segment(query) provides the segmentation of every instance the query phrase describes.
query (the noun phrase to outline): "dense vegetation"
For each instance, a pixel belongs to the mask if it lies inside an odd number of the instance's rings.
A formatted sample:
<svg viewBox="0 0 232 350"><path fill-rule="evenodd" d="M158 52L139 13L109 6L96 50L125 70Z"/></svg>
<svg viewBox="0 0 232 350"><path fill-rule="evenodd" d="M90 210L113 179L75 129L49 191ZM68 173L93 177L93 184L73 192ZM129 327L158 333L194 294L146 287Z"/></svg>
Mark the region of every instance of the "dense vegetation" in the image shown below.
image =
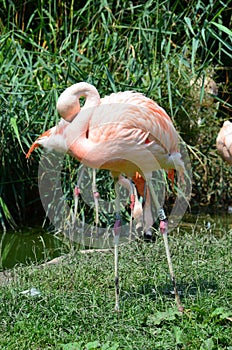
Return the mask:
<svg viewBox="0 0 232 350"><path fill-rule="evenodd" d="M0 146L1 161L0 166L0 219L3 227L8 223L24 224L31 222L32 217L41 220L44 215L40 202L37 181L37 171L39 152L35 153L29 163L25 159L25 154L36 137L57 122L56 101L58 96L67 86L80 81L86 81L95 85L102 96L112 92L130 89L139 91L154 99L167 110L188 147L193 171L193 189L192 206L227 206L231 200L231 168L223 163L215 149L215 139L223 121L230 118L231 108L231 29L231 1L165 1L118 1L108 0L68 1L63 0L46 2L38 1L1 1L0 40L0 89L1 107L0 127L1 131ZM210 105L204 103L206 96L204 81L212 75L219 88L219 94ZM67 158L65 162L65 171L74 175L76 163ZM102 180L109 181L107 173L99 173ZM190 82L197 82L193 87Z"/></svg>

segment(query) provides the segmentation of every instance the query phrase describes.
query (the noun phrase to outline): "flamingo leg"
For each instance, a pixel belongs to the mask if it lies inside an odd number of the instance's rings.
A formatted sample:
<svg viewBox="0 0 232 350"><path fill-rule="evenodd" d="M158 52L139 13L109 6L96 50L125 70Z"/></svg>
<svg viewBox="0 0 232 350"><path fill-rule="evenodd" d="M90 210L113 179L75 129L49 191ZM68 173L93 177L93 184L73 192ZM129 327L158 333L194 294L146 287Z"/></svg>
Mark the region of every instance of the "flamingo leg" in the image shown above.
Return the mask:
<svg viewBox="0 0 232 350"><path fill-rule="evenodd" d="M96 234L98 230L99 220L99 203L98 198L99 200L99 195L96 184L96 169L93 169L93 174L92 189L93 195L95 206L95 218L96 230Z"/></svg>
<svg viewBox="0 0 232 350"><path fill-rule="evenodd" d="M135 201L135 187L132 181L124 178L125 177L119 176L121 177L115 178L115 196L116 194L115 203L115 209L116 215L115 213L116 220L114 226L114 256L115 278L115 311L119 311L119 284L118 263L118 259L119 241L121 229L121 225L120 204L120 195L119 186L120 184L128 188L130 192L131 198L131 207L132 213L133 213ZM131 221L130 230L130 236L131 238L132 230L132 223ZM131 220L132 221L132 217Z"/></svg>
<svg viewBox="0 0 232 350"><path fill-rule="evenodd" d="M144 197L143 216L143 222L145 223L144 230L144 238L147 239L152 239L152 232L151 230L153 222L153 218L151 208L151 198L149 190L147 189L147 185L145 181L144 188Z"/></svg>
<svg viewBox="0 0 232 350"><path fill-rule="evenodd" d="M81 192L80 188L80 184L83 176L86 169L86 168L87 167L83 166L80 172L80 174L76 185L74 189L74 205L73 220L72 224L74 225L75 221L77 217L77 213L78 207L79 197Z"/></svg>
<svg viewBox="0 0 232 350"><path fill-rule="evenodd" d="M132 228L133 222L134 212L136 201L136 200L138 201L137 195L136 188L132 180L130 179L129 178L130 188L130 207L131 211L130 222L130 230L129 237L131 242L132 236Z"/></svg>
<svg viewBox="0 0 232 350"><path fill-rule="evenodd" d="M148 182L148 186L153 200L156 207L157 208L159 208L158 212L158 216L160 221L160 231L162 234L164 241L165 248L166 252L167 260L169 268L170 275L173 286L176 303L179 311L183 312L183 307L181 304L180 299L177 288L176 283L171 256L168 241L168 221L165 213L163 208L160 207L156 194L153 188L151 180L149 178Z"/></svg>
<svg viewBox="0 0 232 350"><path fill-rule="evenodd" d="M131 212L130 225L130 229L129 238L131 241L132 237L132 230L133 218L135 219L136 223L136 231L139 232L143 229L143 210L141 201L139 200L136 186L134 183L131 178L125 178L124 176L120 175L118 179L119 184L126 188L129 192L130 196L130 206Z"/></svg>
<svg viewBox="0 0 232 350"><path fill-rule="evenodd" d="M119 285L118 266L118 252L119 240L121 228L121 224L120 205L120 199L119 186L118 179L115 179L115 192L116 196L115 201L116 220L114 226L114 256L115 276L115 311L119 311Z"/></svg>

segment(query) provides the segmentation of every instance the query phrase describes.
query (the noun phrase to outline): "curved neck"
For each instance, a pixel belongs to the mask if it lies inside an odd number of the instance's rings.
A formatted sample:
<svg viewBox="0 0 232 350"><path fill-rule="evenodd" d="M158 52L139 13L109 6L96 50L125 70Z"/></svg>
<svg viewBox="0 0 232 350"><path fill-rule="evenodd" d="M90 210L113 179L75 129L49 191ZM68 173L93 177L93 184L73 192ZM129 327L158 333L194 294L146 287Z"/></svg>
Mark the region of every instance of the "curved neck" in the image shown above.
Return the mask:
<svg viewBox="0 0 232 350"><path fill-rule="evenodd" d="M100 104L100 97L97 89L93 86L87 83L81 82L83 83L78 83L71 86L66 89L60 96L57 102L57 109L62 118L69 122L73 121L77 115L81 111L79 100L81 96L86 98L85 104L82 110L91 107L96 106Z"/></svg>
<svg viewBox="0 0 232 350"><path fill-rule="evenodd" d="M71 155L81 161L91 154L92 147L94 146L89 137L89 122L97 106L93 107L83 108L78 115L78 117L73 120L65 130L65 136L67 143L68 148Z"/></svg>
<svg viewBox="0 0 232 350"><path fill-rule="evenodd" d="M80 160L87 154L92 146L92 142L88 139L89 129L89 123L91 119L96 107L100 104L100 97L98 92L95 87L87 83L77 83L66 89L60 96L57 103L57 108L59 113L65 120L70 122L65 131L65 136L67 143L69 151L74 157ZM86 98L84 106L81 109L79 101L80 97Z"/></svg>

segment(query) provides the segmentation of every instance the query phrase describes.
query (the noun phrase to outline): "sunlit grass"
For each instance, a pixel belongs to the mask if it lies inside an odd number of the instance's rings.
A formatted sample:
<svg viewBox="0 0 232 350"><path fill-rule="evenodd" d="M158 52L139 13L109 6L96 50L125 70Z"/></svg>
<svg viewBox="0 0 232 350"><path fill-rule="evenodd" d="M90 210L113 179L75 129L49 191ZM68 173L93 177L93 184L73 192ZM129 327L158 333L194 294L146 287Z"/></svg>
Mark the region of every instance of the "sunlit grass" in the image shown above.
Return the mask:
<svg viewBox="0 0 232 350"><path fill-rule="evenodd" d="M168 274L167 262L161 237L154 243L134 242L130 245L120 246L120 286L121 310L118 314L114 310L114 293L113 254L109 252L104 253L94 252L86 254L79 252L69 255L57 265L40 268L35 266L19 267L14 269L12 279L9 284L0 287L1 302L0 341L1 348L12 349L16 347L23 349L59 349L63 343L71 347L72 343L76 344L76 349L85 349L85 344L94 342L97 349L113 346L119 349L174 349L179 347L185 349L230 349L231 344L232 300L232 275L230 270L232 241L231 232L224 232L221 237L217 234L195 231L191 235L183 231L177 235L172 233L170 240L174 266L176 271L178 287L185 310L182 315L177 311ZM20 292L35 287L41 294L33 297Z"/></svg>

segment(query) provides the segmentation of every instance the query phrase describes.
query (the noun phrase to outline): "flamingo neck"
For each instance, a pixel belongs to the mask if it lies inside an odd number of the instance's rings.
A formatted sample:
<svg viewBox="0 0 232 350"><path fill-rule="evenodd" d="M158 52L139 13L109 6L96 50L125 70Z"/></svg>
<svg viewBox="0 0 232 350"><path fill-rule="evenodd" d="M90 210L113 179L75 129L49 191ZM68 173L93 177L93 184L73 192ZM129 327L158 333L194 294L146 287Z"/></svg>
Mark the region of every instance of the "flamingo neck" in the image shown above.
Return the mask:
<svg viewBox="0 0 232 350"><path fill-rule="evenodd" d="M88 83L82 82L73 85L67 88L60 96L57 103L57 109L62 118L69 122L70 122L68 126L65 131L65 138L67 143L68 151L71 155L80 160L82 160L85 156L90 150L92 144L88 138L89 134L89 124L95 109L100 103L100 96L96 88ZM85 103L81 109L79 101L80 97L85 97Z"/></svg>
<svg viewBox="0 0 232 350"><path fill-rule="evenodd" d="M62 118L69 122L72 122L81 110L79 101L80 97L84 97L86 99L85 104L82 109L86 109L100 104L100 97L97 89L93 86L87 83L78 83L71 86L66 89L60 96L57 102L57 109Z"/></svg>
<svg viewBox="0 0 232 350"><path fill-rule="evenodd" d="M80 112L77 118L75 118L71 124L67 127L66 132L66 137L68 149L68 153L86 165L88 165L88 161L92 162L92 155L94 147L94 143L89 139L89 121L93 112L95 108L88 108L90 109L85 109Z"/></svg>
<svg viewBox="0 0 232 350"><path fill-rule="evenodd" d="M49 149L54 149L61 152L67 152L71 154L76 158L80 160L87 154L91 148L92 143L88 140L89 124L93 111L100 103L100 97L96 88L88 83L77 83L66 89L60 96L57 102L57 109L62 118L58 125L42 134L33 144L29 150L26 156L28 158L33 150L40 145ZM79 100L82 95L86 99L84 107L81 110Z"/></svg>

